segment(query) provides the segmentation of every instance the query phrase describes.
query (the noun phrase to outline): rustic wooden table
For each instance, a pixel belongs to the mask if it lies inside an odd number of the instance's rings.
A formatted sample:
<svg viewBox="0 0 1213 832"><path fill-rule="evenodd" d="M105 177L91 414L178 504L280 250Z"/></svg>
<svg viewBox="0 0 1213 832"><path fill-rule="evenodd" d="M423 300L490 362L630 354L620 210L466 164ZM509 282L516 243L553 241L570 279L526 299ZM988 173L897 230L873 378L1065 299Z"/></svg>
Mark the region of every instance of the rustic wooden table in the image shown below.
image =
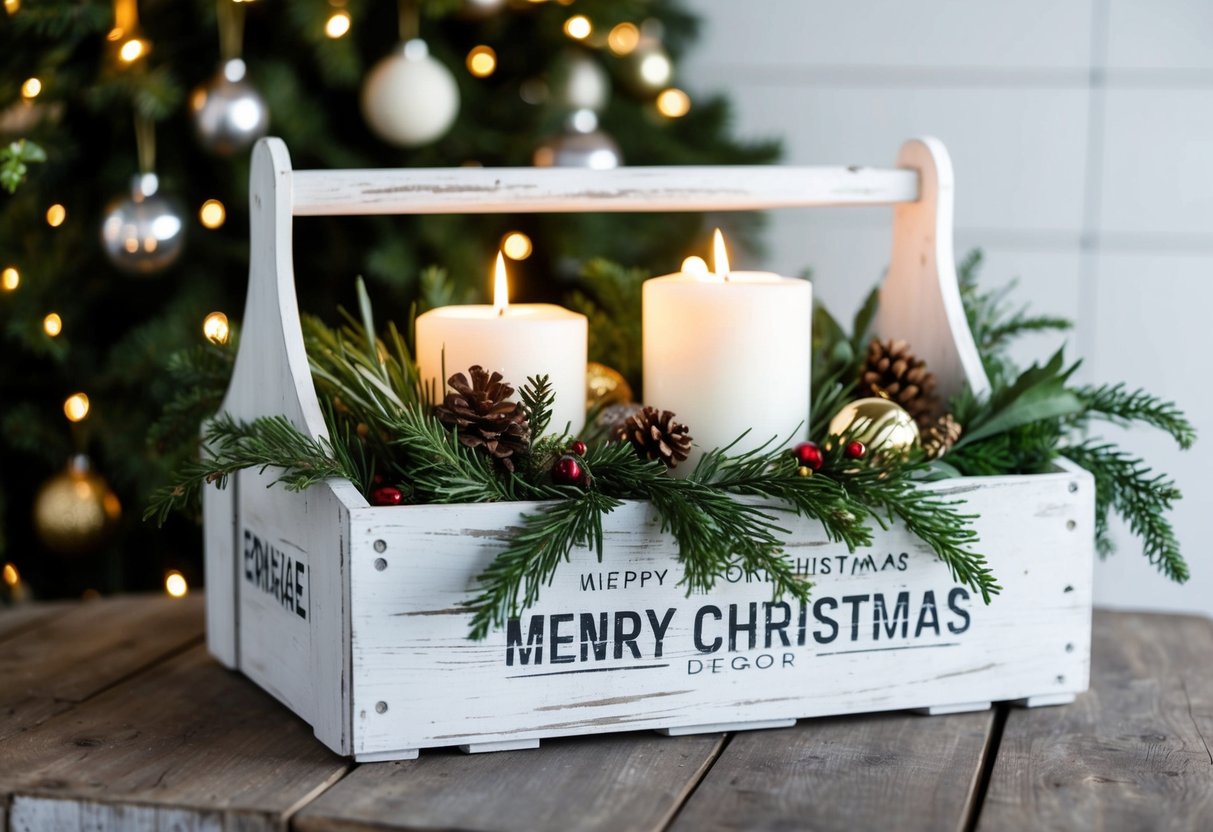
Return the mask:
<svg viewBox="0 0 1213 832"><path fill-rule="evenodd" d="M0 613L0 829L300 829L616 830L803 829L878 830L1213 829L1213 623L1202 618L1100 612L1096 614L1092 690L1071 706L925 717L902 713L808 720L783 730L670 738L644 733L545 742L538 750L466 756L454 751L427 751L411 762L356 765L335 756L313 739L307 726L250 682L213 662L204 649L201 598L176 601L164 597L120 598L77 604L40 604Z"/></svg>

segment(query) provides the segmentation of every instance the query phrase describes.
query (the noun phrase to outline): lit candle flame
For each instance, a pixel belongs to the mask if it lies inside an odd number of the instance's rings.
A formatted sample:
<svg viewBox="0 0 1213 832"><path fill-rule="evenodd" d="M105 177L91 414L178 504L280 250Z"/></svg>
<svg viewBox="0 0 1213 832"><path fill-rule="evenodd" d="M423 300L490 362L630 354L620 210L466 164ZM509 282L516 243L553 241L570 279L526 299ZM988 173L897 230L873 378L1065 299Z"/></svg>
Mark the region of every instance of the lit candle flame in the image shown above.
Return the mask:
<svg viewBox="0 0 1213 832"><path fill-rule="evenodd" d="M497 316L504 316L509 304L508 295L508 285L503 254L499 251L496 258L494 288L494 311Z"/></svg>
<svg viewBox="0 0 1213 832"><path fill-rule="evenodd" d="M713 244L713 272L718 276L728 281L730 271L730 265L723 237L720 229L716 229L714 233Z"/></svg>

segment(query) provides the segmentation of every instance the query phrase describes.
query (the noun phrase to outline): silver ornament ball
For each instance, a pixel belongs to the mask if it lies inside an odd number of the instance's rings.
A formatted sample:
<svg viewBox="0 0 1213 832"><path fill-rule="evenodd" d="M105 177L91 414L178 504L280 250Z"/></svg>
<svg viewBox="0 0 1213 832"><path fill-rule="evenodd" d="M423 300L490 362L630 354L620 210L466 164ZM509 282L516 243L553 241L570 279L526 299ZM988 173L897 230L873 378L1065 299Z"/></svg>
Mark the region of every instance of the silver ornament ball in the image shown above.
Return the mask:
<svg viewBox="0 0 1213 832"><path fill-rule="evenodd" d="M570 115L563 133L545 140L534 152L533 161L537 167L577 167L600 170L617 168L623 164L621 150L613 138L598 128L598 118L592 110L582 109Z"/></svg>
<svg viewBox="0 0 1213 832"><path fill-rule="evenodd" d="M179 257L183 249L186 229L184 214L176 201L159 194L157 177L150 173L137 176L133 180L131 196L117 198L110 203L105 212L101 230L102 242L107 257L116 267L128 273L143 276L153 275L171 266Z"/></svg>
<svg viewBox="0 0 1213 832"><path fill-rule="evenodd" d="M462 0L459 13L464 17L470 19L483 19L494 15L506 6L507 0Z"/></svg>
<svg viewBox="0 0 1213 832"><path fill-rule="evenodd" d="M449 69L429 55L427 44L418 38L400 45L396 50L376 63L364 80L361 93L362 113L369 127L382 140L403 147L415 147L427 144L439 138L449 130L458 113L460 100L457 83Z"/></svg>
<svg viewBox="0 0 1213 832"><path fill-rule="evenodd" d="M246 67L241 59L224 61L214 76L193 90L190 99L190 106L195 133L201 145L210 152L220 155L231 155L246 149L267 133L269 125L269 108L261 94L246 78Z"/></svg>

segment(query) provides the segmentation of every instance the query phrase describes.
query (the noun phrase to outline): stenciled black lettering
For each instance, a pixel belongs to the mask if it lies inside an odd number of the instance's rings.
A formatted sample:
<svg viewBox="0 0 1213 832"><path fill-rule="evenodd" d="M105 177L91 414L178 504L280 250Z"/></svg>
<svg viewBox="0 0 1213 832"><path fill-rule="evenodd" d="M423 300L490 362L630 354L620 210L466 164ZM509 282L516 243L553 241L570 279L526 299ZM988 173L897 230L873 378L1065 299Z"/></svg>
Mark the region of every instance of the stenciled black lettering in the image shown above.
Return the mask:
<svg viewBox="0 0 1213 832"><path fill-rule="evenodd" d="M535 665L542 664L545 615L533 615L530 620L530 624L525 648L521 628L521 622L519 618L508 619L506 631L506 665L511 667L514 663L516 650L519 663L523 665L529 664L533 656Z"/></svg>
<svg viewBox="0 0 1213 832"><path fill-rule="evenodd" d="M713 653L721 649L723 638L717 637L708 645L703 640L703 625L705 617L711 616L718 622L722 620L722 612L716 605L707 605L700 608L696 613L693 630L693 638L696 649L703 653Z"/></svg>
<svg viewBox="0 0 1213 832"><path fill-rule="evenodd" d="M971 621L969 612L965 609L957 606L957 601L962 600L966 601L970 600L970 596L967 590L962 587L955 587L950 592L948 598L948 606L950 610L958 616L963 619L963 624L958 625L952 622L947 625L950 632L954 634L960 634L966 632L969 628Z"/></svg>

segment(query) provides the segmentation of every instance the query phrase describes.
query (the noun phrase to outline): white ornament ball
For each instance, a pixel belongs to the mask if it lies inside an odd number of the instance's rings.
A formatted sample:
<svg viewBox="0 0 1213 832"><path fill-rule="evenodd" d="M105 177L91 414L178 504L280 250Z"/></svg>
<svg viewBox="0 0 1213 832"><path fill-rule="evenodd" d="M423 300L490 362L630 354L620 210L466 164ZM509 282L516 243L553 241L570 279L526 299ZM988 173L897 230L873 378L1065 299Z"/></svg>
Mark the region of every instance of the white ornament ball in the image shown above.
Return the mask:
<svg viewBox="0 0 1213 832"><path fill-rule="evenodd" d="M186 229L184 214L176 201L158 194L158 180L154 173L134 177L131 196L118 198L111 202L105 212L101 230L102 242L106 255L113 265L128 273L143 276L153 275L171 266L179 257L183 249Z"/></svg>
<svg viewBox="0 0 1213 832"><path fill-rule="evenodd" d="M380 60L370 71L364 81L361 93L361 106L364 117L372 131L383 140L404 147L420 146L439 139L451 126L459 110L459 91L454 77L448 68L430 56L425 41L415 39L402 44L397 50Z"/></svg>
<svg viewBox="0 0 1213 832"><path fill-rule="evenodd" d="M564 132L542 142L533 154L533 164L538 167L577 167L600 170L616 168L623 165L622 153L618 145L610 135L599 129L597 116L592 110L584 109L572 113L566 122Z"/></svg>
<svg viewBox="0 0 1213 832"><path fill-rule="evenodd" d="M502 10L506 4L506 0L463 0L460 9L461 14L467 19L483 19L491 16Z"/></svg>
<svg viewBox="0 0 1213 832"><path fill-rule="evenodd" d="M558 102L571 110L586 109L600 112L607 107L610 91L610 79L602 65L589 54L581 50L567 52L559 67L556 84Z"/></svg>
<svg viewBox="0 0 1213 832"><path fill-rule="evenodd" d="M220 155L231 155L246 149L267 133L269 125L269 108L261 94L246 78L246 66L241 59L232 59L222 64L214 76L193 91L190 98L190 106L195 133L201 145L210 152Z"/></svg>

